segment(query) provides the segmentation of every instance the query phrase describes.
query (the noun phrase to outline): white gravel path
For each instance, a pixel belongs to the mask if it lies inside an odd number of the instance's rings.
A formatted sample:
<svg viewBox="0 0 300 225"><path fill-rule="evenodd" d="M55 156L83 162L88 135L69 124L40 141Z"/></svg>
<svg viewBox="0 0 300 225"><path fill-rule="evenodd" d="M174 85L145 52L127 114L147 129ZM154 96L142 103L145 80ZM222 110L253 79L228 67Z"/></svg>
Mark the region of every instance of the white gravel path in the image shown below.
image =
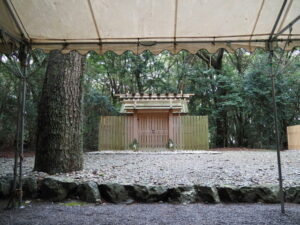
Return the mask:
<svg viewBox="0 0 300 225"><path fill-rule="evenodd" d="M65 176L72 177L79 180L93 180L99 183L112 183L131 184L133 183L145 185L167 185L165 186L198 184L205 185L220 185L229 184L241 186L247 185L268 184L277 184L278 173L277 166L276 151L226 151L222 152L210 151L156 152L140 152L122 151L114 152L106 151L104 152L95 152L85 153L84 158L84 170L77 172L66 174L60 174L60 176ZM289 150L281 153L282 161L282 167L284 182L284 186L293 186L300 185L300 150ZM0 177L12 173L13 159L7 158L0 158ZM44 176L48 174L32 172L34 161L34 157L26 157L24 161L24 173L28 175L33 173L38 176Z"/></svg>

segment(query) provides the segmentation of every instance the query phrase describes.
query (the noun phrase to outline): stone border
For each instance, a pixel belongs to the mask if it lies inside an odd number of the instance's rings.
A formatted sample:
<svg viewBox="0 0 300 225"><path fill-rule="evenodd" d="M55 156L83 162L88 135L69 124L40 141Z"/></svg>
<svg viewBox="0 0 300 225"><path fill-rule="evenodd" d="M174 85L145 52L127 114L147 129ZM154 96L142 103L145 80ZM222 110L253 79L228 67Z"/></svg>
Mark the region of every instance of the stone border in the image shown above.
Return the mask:
<svg viewBox="0 0 300 225"><path fill-rule="evenodd" d="M170 187L164 186L127 185L117 184L100 184L90 181L81 183L71 178L65 178L49 176L40 180L34 177L25 177L23 184L24 197L29 199L36 198L40 198L51 201L56 202L62 201L66 199L79 199L87 202L96 203L100 203L103 201L113 203L131 203L135 202L146 203L162 202L175 203L252 203L262 202L260 203L279 203L279 187L274 185L256 186L248 186L240 187L228 185L218 186L203 186L199 185ZM300 186L285 188L285 198L286 202L295 203L300 203ZM0 199L8 198L12 183L12 178L2 177L0 180Z"/></svg>

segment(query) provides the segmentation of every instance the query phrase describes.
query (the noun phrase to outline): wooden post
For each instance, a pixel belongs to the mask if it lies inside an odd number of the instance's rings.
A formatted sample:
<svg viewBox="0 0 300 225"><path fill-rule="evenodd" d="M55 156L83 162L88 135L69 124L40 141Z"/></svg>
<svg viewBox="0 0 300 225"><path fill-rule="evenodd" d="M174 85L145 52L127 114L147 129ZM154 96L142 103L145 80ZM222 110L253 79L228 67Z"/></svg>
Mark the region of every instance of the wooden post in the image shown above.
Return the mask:
<svg viewBox="0 0 300 225"><path fill-rule="evenodd" d="M138 111L134 110L133 121L134 119L133 124L133 138L137 140L138 142L138 117L137 112Z"/></svg>
<svg viewBox="0 0 300 225"><path fill-rule="evenodd" d="M173 111L172 108L169 112L169 140L170 138L173 142L174 141L174 137L173 126Z"/></svg>

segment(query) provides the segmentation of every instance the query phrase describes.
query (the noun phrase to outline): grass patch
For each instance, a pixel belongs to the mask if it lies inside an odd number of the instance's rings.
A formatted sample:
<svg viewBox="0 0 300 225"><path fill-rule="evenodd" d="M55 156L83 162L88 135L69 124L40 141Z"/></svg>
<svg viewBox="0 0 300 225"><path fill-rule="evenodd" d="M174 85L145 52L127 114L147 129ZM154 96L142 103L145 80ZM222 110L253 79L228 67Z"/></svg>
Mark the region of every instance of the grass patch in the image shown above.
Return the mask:
<svg viewBox="0 0 300 225"><path fill-rule="evenodd" d="M80 202L69 202L65 203L62 203L62 205L67 206L82 206L87 204L88 203Z"/></svg>

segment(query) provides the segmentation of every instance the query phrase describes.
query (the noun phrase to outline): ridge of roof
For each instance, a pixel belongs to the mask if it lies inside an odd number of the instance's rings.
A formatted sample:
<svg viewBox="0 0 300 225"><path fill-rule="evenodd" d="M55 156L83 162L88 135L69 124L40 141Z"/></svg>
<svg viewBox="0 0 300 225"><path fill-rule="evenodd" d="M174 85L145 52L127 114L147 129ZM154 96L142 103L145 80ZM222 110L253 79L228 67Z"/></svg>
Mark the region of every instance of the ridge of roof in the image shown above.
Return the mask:
<svg viewBox="0 0 300 225"><path fill-rule="evenodd" d="M149 93L129 93L125 94L117 94L113 95L121 99L161 99L184 98L189 98L192 96L194 96L194 94L190 93L182 94L184 93L163 93L165 94L157 93L153 93L155 94Z"/></svg>

